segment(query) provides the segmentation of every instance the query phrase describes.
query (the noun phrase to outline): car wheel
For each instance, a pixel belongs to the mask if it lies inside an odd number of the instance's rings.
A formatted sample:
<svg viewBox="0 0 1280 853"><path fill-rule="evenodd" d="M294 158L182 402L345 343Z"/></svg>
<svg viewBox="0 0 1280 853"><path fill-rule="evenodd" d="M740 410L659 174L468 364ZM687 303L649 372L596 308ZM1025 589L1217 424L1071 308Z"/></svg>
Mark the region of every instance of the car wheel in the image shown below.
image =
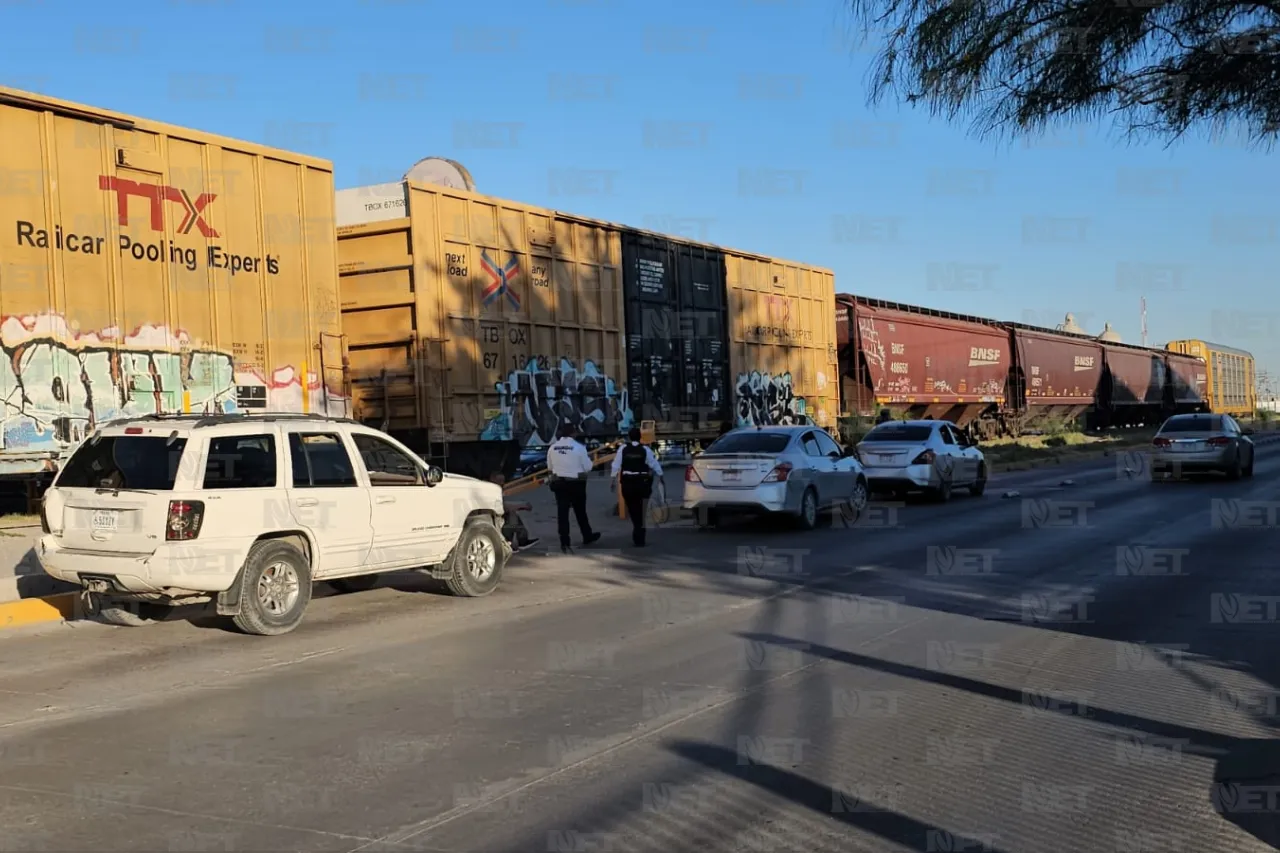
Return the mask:
<svg viewBox="0 0 1280 853"><path fill-rule="evenodd" d="M812 530L818 525L818 505L817 492L810 486L805 491L802 497L797 518L799 526L805 530Z"/></svg>
<svg viewBox="0 0 1280 853"><path fill-rule="evenodd" d="M870 499L870 491L866 481L860 477L856 481L853 493L841 509L846 523L852 524L857 522L865 511Z"/></svg>
<svg viewBox="0 0 1280 853"><path fill-rule="evenodd" d="M242 571L239 612L232 619L240 630L253 635L272 636L288 633L300 624L312 594L312 581L310 567L304 555L292 544L277 539L257 542L250 551Z"/></svg>
<svg viewBox="0 0 1280 853"><path fill-rule="evenodd" d="M1233 481L1241 479L1242 474L1242 467L1238 455L1226 472L1228 479Z"/></svg>
<svg viewBox="0 0 1280 853"><path fill-rule="evenodd" d="M140 602L115 600L105 598L98 594L90 594L89 613L105 623L125 627L143 627L160 621L159 615L152 611L155 606Z"/></svg>
<svg viewBox="0 0 1280 853"><path fill-rule="evenodd" d="M948 502L952 495L952 482L948 479L943 479L938 487L934 492L934 497L937 502L944 503Z"/></svg>
<svg viewBox="0 0 1280 853"><path fill-rule="evenodd" d="M483 597L493 592L500 582L504 567L502 538L498 530L488 518L476 518L467 524L447 563L449 571L447 585L452 594L461 597Z"/></svg>
<svg viewBox="0 0 1280 853"><path fill-rule="evenodd" d="M987 481L987 474L985 464L979 465L978 478L969 488L971 495L978 498L984 494Z"/></svg>
<svg viewBox="0 0 1280 853"><path fill-rule="evenodd" d="M346 594L366 591L374 587L378 580L378 574L369 574L330 580L330 585L340 592Z"/></svg>
<svg viewBox="0 0 1280 853"><path fill-rule="evenodd" d="M1246 477L1252 477L1254 473L1254 454L1251 452L1248 465L1243 471L1243 475Z"/></svg>

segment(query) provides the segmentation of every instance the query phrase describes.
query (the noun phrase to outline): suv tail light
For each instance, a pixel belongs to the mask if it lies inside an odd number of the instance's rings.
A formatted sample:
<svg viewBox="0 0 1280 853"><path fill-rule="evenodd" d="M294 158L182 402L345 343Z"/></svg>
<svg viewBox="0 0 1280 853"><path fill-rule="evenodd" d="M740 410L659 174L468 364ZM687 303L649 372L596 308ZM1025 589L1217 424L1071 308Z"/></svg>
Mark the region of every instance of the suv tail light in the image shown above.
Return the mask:
<svg viewBox="0 0 1280 853"><path fill-rule="evenodd" d="M1222 436L1218 436L1209 439L1207 442L1210 446L1226 446L1231 442L1230 438Z"/></svg>
<svg viewBox="0 0 1280 853"><path fill-rule="evenodd" d="M785 482L794 467L789 463L781 463L773 468L767 476L761 481L765 483Z"/></svg>
<svg viewBox="0 0 1280 853"><path fill-rule="evenodd" d="M192 540L198 537L203 520L204 504L199 501L176 501L169 501L168 514L166 525L166 541L185 541Z"/></svg>
<svg viewBox="0 0 1280 853"><path fill-rule="evenodd" d="M40 506L40 520L42 532L46 534L52 533L48 520L46 508L43 499Z"/></svg>
<svg viewBox="0 0 1280 853"><path fill-rule="evenodd" d="M927 449L921 453L912 461L911 465L927 465L935 463L936 455L932 449Z"/></svg>
<svg viewBox="0 0 1280 853"><path fill-rule="evenodd" d="M701 483L701 480L692 463L686 467L685 474L685 482Z"/></svg>
<svg viewBox="0 0 1280 853"><path fill-rule="evenodd" d="M1156 437L1153 441L1153 445L1157 447L1167 447L1171 446L1172 442L1170 439L1162 437Z"/></svg>

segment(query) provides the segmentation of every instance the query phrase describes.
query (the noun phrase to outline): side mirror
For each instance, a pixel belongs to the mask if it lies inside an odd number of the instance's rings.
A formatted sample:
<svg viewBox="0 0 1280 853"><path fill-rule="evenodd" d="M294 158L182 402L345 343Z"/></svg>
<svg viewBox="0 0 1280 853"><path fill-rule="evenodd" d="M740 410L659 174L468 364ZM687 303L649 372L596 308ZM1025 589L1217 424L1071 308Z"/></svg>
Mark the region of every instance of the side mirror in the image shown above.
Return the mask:
<svg viewBox="0 0 1280 853"><path fill-rule="evenodd" d="M1242 435L1246 436L1250 436L1255 433L1254 428L1246 427L1241 430Z"/></svg>
<svg viewBox="0 0 1280 853"><path fill-rule="evenodd" d="M444 473L439 467L432 465L428 465L425 474L426 486L433 487L442 482Z"/></svg>

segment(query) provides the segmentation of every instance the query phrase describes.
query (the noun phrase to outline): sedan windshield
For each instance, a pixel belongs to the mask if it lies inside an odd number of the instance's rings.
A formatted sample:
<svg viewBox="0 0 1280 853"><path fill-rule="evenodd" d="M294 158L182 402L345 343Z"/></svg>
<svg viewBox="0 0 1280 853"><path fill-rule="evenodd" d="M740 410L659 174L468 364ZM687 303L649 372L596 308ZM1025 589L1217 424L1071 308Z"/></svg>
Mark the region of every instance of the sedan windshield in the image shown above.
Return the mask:
<svg viewBox="0 0 1280 853"><path fill-rule="evenodd" d="M762 432L745 432L729 433L720 438L707 448L706 453L780 453L785 449L790 439L790 433Z"/></svg>
<svg viewBox="0 0 1280 853"><path fill-rule="evenodd" d="M1222 427L1221 418L1214 416L1204 416L1202 417L1190 417L1170 419L1161 429L1161 433L1178 432L1188 432L1192 431L1205 432L1219 431Z"/></svg>
<svg viewBox="0 0 1280 853"><path fill-rule="evenodd" d="M864 437L862 441L873 442L900 442L917 443L927 441L932 433L932 426L891 425L878 427L874 429Z"/></svg>

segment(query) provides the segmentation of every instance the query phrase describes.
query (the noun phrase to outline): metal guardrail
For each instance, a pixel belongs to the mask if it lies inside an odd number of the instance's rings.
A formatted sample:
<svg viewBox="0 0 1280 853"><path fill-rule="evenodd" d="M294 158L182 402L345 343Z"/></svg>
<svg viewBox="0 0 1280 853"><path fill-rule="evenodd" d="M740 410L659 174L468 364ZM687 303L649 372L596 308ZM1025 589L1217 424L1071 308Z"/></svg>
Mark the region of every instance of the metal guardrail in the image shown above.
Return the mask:
<svg viewBox="0 0 1280 853"><path fill-rule="evenodd" d="M550 474L548 469L544 468L534 473L510 482L503 485L503 496L513 496L536 488L544 484L548 481ZM613 456L622 445L623 441L617 441L599 447L592 451L588 451L593 463L593 472L605 464L611 463Z"/></svg>

